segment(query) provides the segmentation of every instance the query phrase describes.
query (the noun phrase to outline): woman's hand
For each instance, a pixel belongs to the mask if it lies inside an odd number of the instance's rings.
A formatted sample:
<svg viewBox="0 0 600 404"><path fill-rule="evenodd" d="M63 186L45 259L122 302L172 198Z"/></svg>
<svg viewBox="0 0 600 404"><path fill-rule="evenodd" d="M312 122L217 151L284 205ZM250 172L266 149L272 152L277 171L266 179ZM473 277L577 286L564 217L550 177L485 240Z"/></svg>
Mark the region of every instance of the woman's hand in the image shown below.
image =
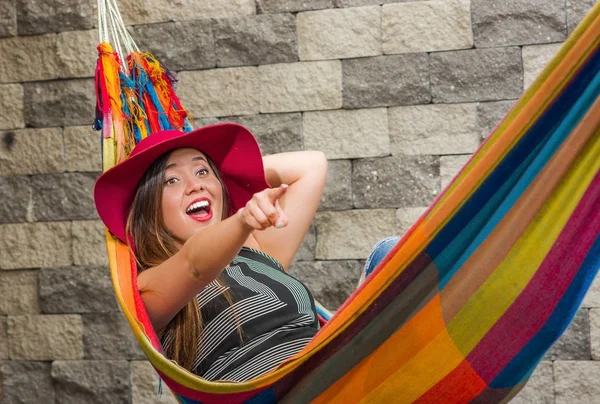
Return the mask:
<svg viewBox="0 0 600 404"><path fill-rule="evenodd" d="M266 189L253 195L250 201L247 202L246 206L238 210L237 215L244 225L248 226L255 230L264 230L272 226L278 228L282 228L288 225L288 217L279 205L279 198L284 195L288 187L285 183L279 187Z"/></svg>

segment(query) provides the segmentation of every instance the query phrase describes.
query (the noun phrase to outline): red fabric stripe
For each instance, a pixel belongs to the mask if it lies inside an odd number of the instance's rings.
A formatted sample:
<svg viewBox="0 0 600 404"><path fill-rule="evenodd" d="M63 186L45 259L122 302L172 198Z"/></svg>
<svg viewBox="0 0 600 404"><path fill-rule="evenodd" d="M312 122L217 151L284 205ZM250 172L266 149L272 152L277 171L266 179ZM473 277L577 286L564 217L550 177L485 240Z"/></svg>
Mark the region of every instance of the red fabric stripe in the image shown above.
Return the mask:
<svg viewBox="0 0 600 404"><path fill-rule="evenodd" d="M105 114L110 112L110 104L107 87L106 86L104 68L102 61L103 60L102 55L105 52L100 44L97 48L99 52L99 56L96 68L95 80L96 86L96 90L97 106L102 113Z"/></svg>
<svg viewBox="0 0 600 404"><path fill-rule="evenodd" d="M442 403L447 404L451 404L455 403L460 404L469 402L479 395L487 386L487 385L477 374L467 361L463 360L454 370L418 399L414 404L437 404Z"/></svg>
<svg viewBox="0 0 600 404"><path fill-rule="evenodd" d="M147 335L155 349L162 353L162 346L150 320L144 303L138 288L137 287L137 265L134 256L130 253L131 276L132 278L133 291L136 313L136 317L143 325L145 334Z"/></svg>
<svg viewBox="0 0 600 404"><path fill-rule="evenodd" d="M159 123L158 114L152 103L150 96L146 93L144 93L143 97L144 109L147 115L150 128L150 133L154 133L159 132L161 128Z"/></svg>
<svg viewBox="0 0 600 404"><path fill-rule="evenodd" d="M555 243L532 279L512 305L501 317L470 354L467 359L485 381L490 383L499 373L537 333L544 325L570 285L596 238L600 227L600 173L598 173L592 182ZM500 350L495 348L502 346Z"/></svg>

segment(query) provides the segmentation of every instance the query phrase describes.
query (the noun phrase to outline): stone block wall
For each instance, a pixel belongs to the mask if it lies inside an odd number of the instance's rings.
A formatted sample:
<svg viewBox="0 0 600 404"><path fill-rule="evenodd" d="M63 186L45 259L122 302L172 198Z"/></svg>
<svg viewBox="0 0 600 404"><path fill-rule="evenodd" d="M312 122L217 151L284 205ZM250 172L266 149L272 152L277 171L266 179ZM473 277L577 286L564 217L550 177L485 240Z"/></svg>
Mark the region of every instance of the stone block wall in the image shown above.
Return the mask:
<svg viewBox="0 0 600 404"><path fill-rule="evenodd" d="M265 154L306 149L324 150L330 159L328 180L321 207L291 270L311 288L319 301L335 310L353 290L368 252L377 239L405 232L449 181L547 63L596 0L213 0L120 0L121 11L136 41L179 75L178 92L198 125L230 120L247 126L256 134ZM94 209L91 191L101 169L98 135L90 130L94 115L93 77L96 59L97 32L94 0L1 0L0 5L0 291L0 403L135 403L174 402L170 396L156 397L157 377L140 351L114 299L103 243L103 228ZM515 403L600 404L600 284L597 280L568 331L548 353Z"/></svg>

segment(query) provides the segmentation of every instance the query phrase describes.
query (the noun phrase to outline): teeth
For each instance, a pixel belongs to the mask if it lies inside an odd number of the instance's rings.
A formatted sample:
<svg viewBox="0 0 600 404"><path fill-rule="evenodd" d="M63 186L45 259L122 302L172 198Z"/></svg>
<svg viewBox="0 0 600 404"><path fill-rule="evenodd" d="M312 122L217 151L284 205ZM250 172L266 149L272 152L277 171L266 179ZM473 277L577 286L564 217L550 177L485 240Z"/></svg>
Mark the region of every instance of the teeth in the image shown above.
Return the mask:
<svg viewBox="0 0 600 404"><path fill-rule="evenodd" d="M194 210L202 208L205 208L209 206L209 202L206 200L201 200L203 201L196 202L191 205L187 208L186 213L189 213Z"/></svg>

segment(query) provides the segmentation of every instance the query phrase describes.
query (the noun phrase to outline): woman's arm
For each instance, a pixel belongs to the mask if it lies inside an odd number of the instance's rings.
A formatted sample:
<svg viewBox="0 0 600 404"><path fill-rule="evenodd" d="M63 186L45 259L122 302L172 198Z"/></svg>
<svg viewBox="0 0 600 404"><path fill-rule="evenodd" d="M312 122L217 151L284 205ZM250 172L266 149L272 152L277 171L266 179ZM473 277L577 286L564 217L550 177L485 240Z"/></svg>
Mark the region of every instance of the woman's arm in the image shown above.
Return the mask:
<svg viewBox="0 0 600 404"><path fill-rule="evenodd" d="M279 204L287 216L288 222L287 226L283 228L270 227L262 231L257 231L253 233L262 251L274 257L287 269L303 240L316 213L325 184L327 172L327 160L324 153L317 151L302 151L270 155L263 158L266 177L269 184L274 187L278 187L282 184L289 184L288 188L284 195L279 199Z"/></svg>
<svg viewBox="0 0 600 404"><path fill-rule="evenodd" d="M255 216L261 213L260 206L270 203L272 207L276 200L286 193L286 188L279 187L272 189L268 189L254 195L252 200L256 202L251 208L244 207L231 217L207 227L191 236L176 254L158 266L145 270L139 274L137 284L147 309L153 325L157 330L167 325L171 320L196 294L217 277L226 266L230 264L248 238L252 231L263 227L256 222Z"/></svg>

